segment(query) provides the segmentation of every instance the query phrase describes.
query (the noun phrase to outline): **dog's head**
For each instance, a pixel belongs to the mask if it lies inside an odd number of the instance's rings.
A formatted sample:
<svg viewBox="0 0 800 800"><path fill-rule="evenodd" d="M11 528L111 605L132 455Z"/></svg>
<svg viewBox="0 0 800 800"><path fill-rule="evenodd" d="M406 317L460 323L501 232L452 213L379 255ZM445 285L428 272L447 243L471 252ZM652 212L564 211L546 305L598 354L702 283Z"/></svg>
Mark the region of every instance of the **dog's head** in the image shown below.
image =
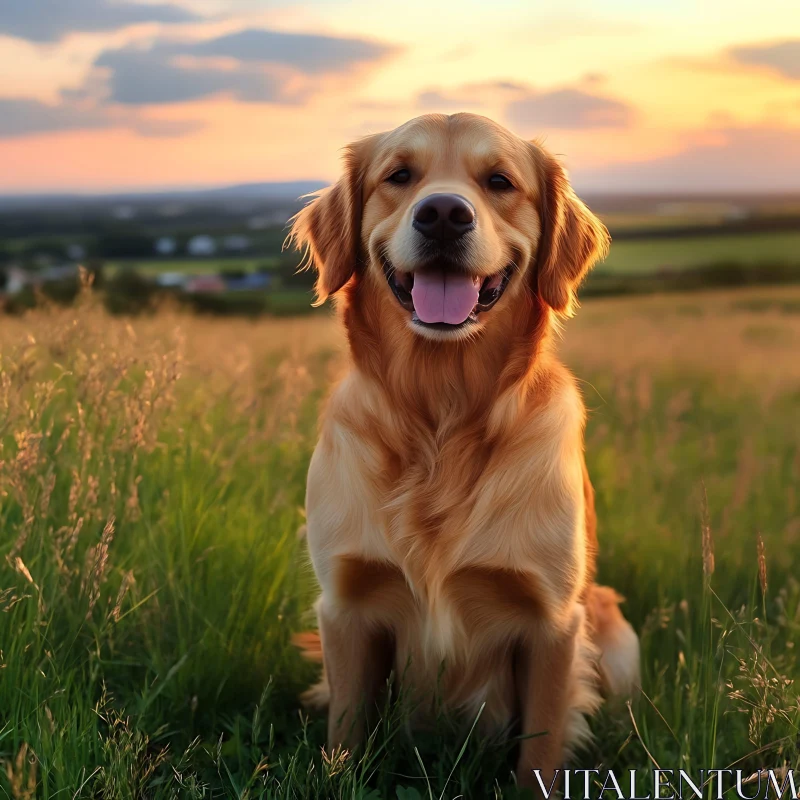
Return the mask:
<svg viewBox="0 0 800 800"><path fill-rule="evenodd" d="M311 261L318 271L317 292L319 302L347 287L370 287L384 324L398 324L418 335L441 342L470 338L503 317L510 320L516 305L532 299L560 314L572 313L577 286L592 265L608 251L608 231L575 195L561 165L539 145L521 139L487 118L469 114L450 115L429 115L414 119L393 131L368 137L346 148L344 175L336 185L320 193L293 221L292 235L298 246L307 247Z"/></svg>

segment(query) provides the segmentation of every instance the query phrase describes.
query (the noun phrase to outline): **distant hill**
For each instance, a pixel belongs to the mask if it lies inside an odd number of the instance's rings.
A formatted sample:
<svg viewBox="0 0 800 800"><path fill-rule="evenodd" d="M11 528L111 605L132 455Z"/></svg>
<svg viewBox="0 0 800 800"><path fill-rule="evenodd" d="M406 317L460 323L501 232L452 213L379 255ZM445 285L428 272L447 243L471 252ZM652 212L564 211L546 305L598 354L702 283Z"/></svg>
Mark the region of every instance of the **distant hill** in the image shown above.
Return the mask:
<svg viewBox="0 0 800 800"><path fill-rule="evenodd" d="M139 216L145 208L165 208L171 205L192 209L222 208L232 213L251 213L264 208L296 209L300 204L298 199L327 185L326 181L309 179L283 182L258 182L211 188L98 193L49 193L25 195L0 195L0 212L15 212L60 211L68 214L83 213L105 213L111 208L131 207ZM754 215L769 216L790 214L795 217L800 214L800 193L751 194L717 194L623 193L590 191L580 194L593 211L602 215L656 215L665 219L676 217L693 218L715 215L721 220L746 217ZM613 220L618 228L621 220Z"/></svg>
<svg viewBox="0 0 800 800"><path fill-rule="evenodd" d="M262 198L277 199L295 199L301 196L328 186L327 182L308 180L306 181L250 183L210 190L204 193L200 191L200 195L205 194L209 196L222 197Z"/></svg>
<svg viewBox="0 0 800 800"><path fill-rule="evenodd" d="M304 180L300 181L251 183L219 188L204 189L101 193L79 193L15 195L0 195L0 210L44 208L78 204L82 205L107 204L131 204L135 205L170 202L198 203L219 201L256 200L295 202L301 196L325 187L328 183L318 180Z"/></svg>

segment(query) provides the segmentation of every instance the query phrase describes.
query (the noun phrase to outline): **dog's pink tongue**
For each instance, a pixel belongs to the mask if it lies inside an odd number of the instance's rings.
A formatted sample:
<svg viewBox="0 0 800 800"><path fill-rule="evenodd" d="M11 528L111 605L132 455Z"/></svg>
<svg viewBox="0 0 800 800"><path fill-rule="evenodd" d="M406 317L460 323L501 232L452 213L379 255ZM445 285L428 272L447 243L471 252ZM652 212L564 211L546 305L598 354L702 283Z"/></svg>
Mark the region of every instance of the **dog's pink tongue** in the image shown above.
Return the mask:
<svg viewBox="0 0 800 800"><path fill-rule="evenodd" d="M480 289L480 279L461 274L457 274L437 270L429 272L414 274L414 282L411 292L416 314L421 321L427 323L444 323L456 325L465 321L477 303Z"/></svg>

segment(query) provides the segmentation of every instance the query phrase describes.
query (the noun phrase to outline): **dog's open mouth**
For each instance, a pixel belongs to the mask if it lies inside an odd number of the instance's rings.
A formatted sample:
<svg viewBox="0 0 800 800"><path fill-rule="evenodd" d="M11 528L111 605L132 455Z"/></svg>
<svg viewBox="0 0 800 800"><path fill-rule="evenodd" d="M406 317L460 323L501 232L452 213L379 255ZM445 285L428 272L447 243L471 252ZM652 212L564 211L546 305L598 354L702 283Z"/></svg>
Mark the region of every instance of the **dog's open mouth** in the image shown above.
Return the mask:
<svg viewBox="0 0 800 800"><path fill-rule="evenodd" d="M507 287L511 271L510 265L500 272L482 279L468 274L438 269L430 269L423 272L399 272L388 261L383 264L387 282L401 306L412 313L412 322L425 327L440 330L453 330L477 323L479 314L490 310L498 301Z"/></svg>

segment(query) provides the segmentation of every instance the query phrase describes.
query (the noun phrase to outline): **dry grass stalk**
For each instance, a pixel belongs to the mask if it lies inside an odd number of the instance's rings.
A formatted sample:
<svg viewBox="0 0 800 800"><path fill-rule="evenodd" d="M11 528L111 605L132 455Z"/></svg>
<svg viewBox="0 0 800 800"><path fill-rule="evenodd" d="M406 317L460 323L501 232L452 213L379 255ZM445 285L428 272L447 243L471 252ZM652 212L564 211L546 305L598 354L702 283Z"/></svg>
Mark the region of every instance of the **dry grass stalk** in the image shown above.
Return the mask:
<svg viewBox="0 0 800 800"><path fill-rule="evenodd" d="M706 579L709 580L713 574L715 567L714 544L710 523L707 494L705 485L703 485L702 516L702 524L701 522L702 536L703 572Z"/></svg>
<svg viewBox="0 0 800 800"><path fill-rule="evenodd" d="M34 752L28 747L27 743L22 743L13 764L10 760L6 762L6 770L12 799L17 800L33 800L36 794L38 761Z"/></svg>
<svg viewBox="0 0 800 800"><path fill-rule="evenodd" d="M111 619L116 623L120 620L122 604L131 586L135 584L134 572L129 570L125 572L113 607L110 614Z"/></svg>
<svg viewBox="0 0 800 800"><path fill-rule="evenodd" d="M763 595L766 595L768 586L767 575L767 571L764 542L761 534L757 533L757 547L758 569L759 581L761 589Z"/></svg>
<svg viewBox="0 0 800 800"><path fill-rule="evenodd" d="M89 548L86 557L86 565L80 591L88 598L87 620L90 616L100 596L100 589L106 578L109 548L114 535L114 517L112 516L107 521L103 530L100 541L96 546Z"/></svg>

